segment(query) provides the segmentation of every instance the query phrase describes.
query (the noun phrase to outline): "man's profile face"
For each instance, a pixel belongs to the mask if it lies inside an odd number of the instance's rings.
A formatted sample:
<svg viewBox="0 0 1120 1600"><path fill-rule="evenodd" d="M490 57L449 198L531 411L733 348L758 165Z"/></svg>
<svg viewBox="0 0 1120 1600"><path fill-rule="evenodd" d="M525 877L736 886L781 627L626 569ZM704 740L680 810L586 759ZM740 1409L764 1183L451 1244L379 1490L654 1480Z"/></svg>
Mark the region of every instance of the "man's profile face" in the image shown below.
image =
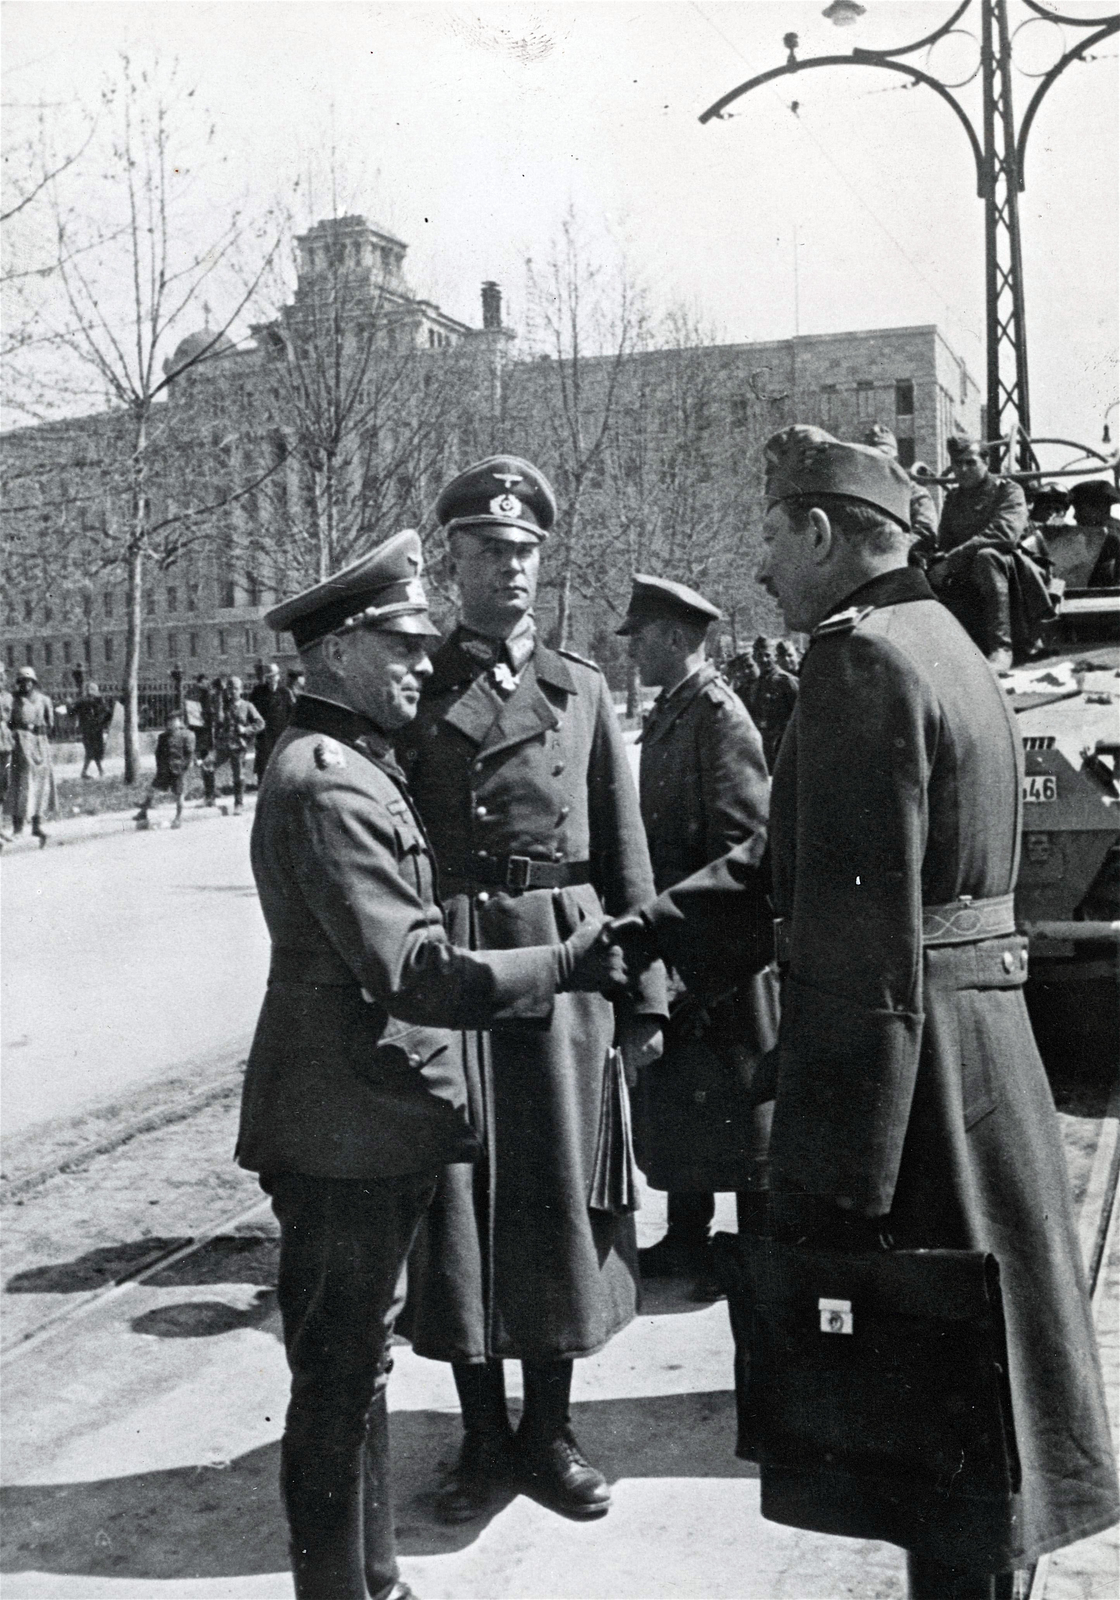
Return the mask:
<svg viewBox="0 0 1120 1600"><path fill-rule="evenodd" d="M432 672L427 637L359 628L341 636L345 682L350 703L384 732L391 733L409 724L416 717L423 682Z"/></svg>
<svg viewBox="0 0 1120 1600"><path fill-rule="evenodd" d="M779 603L788 629L792 632L810 632L818 619L815 608L819 581L819 568L812 556L812 538L808 527L800 529L794 525L784 505L778 502L767 511L763 525L763 557L756 574L757 581Z"/></svg>
<svg viewBox="0 0 1120 1600"><path fill-rule="evenodd" d="M463 622L481 632L507 633L534 606L539 577L540 551L538 543L523 543L485 537L477 533L461 532L454 537L453 562L460 595Z"/></svg>
<svg viewBox="0 0 1120 1600"><path fill-rule="evenodd" d="M649 618L636 624L628 639L628 656L637 666L641 683L648 687L661 687L675 681L679 675L680 665L672 645L672 625L663 619Z"/></svg>
<svg viewBox="0 0 1120 1600"><path fill-rule="evenodd" d="M959 485L964 488L970 488L979 485L987 475L987 464L977 450L971 449L956 456L952 462L952 471Z"/></svg>

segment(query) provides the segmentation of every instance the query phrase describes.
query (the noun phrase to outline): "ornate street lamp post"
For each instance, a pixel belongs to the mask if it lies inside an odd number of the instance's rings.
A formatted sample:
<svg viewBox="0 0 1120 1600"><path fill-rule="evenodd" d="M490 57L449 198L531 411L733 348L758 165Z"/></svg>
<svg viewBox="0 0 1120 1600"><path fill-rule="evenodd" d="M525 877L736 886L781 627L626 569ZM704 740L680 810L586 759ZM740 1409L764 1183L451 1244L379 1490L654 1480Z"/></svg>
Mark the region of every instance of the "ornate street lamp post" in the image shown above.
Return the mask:
<svg viewBox="0 0 1120 1600"><path fill-rule="evenodd" d="M898 73L932 89L951 107L969 139L976 166L978 193L985 205L986 376L988 439L1007 443L1015 466L1024 471L1036 465L1030 446L1030 405L1018 196L1023 190L1027 139L1042 100L1066 68L1107 37L1120 31L1120 15L1089 20L1059 13L1034 0L1019 0L1029 11L1048 22L1088 30L1041 78L1017 128L1012 99L1012 37L1009 32L1007 0L963 0L940 28L914 42L888 50L854 49L850 55L827 55L798 61L796 35L787 34L783 41L789 53L785 64L755 77L726 93L699 117L702 124L721 116L729 105L751 91L782 76L828 66L873 67ZM979 5L982 123L979 132L952 90L964 85L948 83L900 58L928 49L950 34L973 4ZM853 0L833 0L823 14L839 26L856 22L865 9ZM992 463L999 467L1001 451L997 445Z"/></svg>

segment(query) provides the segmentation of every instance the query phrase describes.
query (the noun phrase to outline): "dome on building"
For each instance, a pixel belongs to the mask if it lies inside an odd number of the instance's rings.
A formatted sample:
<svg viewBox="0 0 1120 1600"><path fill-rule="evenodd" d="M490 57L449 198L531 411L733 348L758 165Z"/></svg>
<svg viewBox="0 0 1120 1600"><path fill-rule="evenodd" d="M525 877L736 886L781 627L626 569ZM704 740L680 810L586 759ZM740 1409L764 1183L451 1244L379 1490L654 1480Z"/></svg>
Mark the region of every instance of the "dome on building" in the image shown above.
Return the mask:
<svg viewBox="0 0 1120 1600"><path fill-rule="evenodd" d="M164 364L163 369L166 376L171 376L189 363L196 360L205 352L206 361L235 350L234 342L224 333L216 333L208 329L203 329L185 337L179 344L174 353Z"/></svg>

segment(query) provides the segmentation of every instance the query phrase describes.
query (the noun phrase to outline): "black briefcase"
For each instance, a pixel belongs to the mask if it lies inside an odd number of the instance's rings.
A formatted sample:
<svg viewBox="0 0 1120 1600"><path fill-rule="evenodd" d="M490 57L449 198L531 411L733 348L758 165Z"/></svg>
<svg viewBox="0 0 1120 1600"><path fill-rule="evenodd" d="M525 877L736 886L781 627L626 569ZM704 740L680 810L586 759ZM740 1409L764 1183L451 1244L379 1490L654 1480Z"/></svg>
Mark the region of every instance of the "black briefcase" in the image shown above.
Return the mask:
<svg viewBox="0 0 1120 1600"><path fill-rule="evenodd" d="M987 1252L886 1250L851 1254L740 1237L741 1281L729 1284L733 1325L740 1337L749 1318L749 1360L736 1364L748 1391L740 1397L740 1453L762 1462L765 1513L785 1522L795 1518L765 1505L768 1474L780 1499L782 1482L814 1497L814 1484L827 1481L845 1505L840 1528L829 1527L830 1509L811 1508L801 1525L908 1543L907 1517L924 1515L931 1502L1006 1506L1020 1487L1021 1474L1014 1427L998 1262Z"/></svg>

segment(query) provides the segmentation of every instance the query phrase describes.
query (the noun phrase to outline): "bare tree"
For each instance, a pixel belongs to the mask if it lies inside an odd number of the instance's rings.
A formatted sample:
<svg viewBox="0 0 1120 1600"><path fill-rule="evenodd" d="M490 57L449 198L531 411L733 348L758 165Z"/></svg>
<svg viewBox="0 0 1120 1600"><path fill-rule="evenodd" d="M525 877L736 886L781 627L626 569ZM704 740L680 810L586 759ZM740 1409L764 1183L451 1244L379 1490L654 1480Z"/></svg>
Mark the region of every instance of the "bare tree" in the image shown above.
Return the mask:
<svg viewBox="0 0 1120 1600"><path fill-rule="evenodd" d="M628 364L647 334L644 298L621 260L606 265L594 259L574 210L569 209L544 266L527 263L527 329L530 351L537 359L521 365L509 376L517 397L510 404L511 433L529 439L539 459L556 477L561 503L555 538L560 558L553 642L563 647L570 637L573 599L593 534L588 515L593 492L603 475L605 453L623 388Z"/></svg>
<svg viewBox="0 0 1120 1600"><path fill-rule="evenodd" d="M102 92L98 136L72 168L42 173L53 225L53 296L38 317L50 350L42 380L45 410L64 411L107 401L114 416L105 431L101 489L102 515L92 547L103 567L123 569L127 581L125 667L125 778L132 783L138 775L138 675L145 564L173 560L224 505L251 492L252 481L235 482L220 471L184 479L179 442L167 438L167 387L201 364L221 358L232 344L227 332L247 307L276 244L268 241L268 219L255 233L237 210L215 225L211 202L184 158L187 151L202 157L216 136L212 125L198 132L199 111L174 69L146 68L122 56L119 72ZM204 297L217 289L230 307L228 316L186 347L173 364L159 359L205 310ZM246 255L257 263L245 271Z"/></svg>
<svg viewBox="0 0 1120 1600"><path fill-rule="evenodd" d="M269 570L276 587L298 586L327 576L369 544L409 522L419 523L435 491L478 365L470 349L438 348L426 341L423 310L404 284L393 248L380 245L359 216L323 220L300 239L299 284L292 302L279 305L274 320L253 327L262 352L266 426L259 440L260 462L276 469L274 479L241 520L241 559Z"/></svg>

